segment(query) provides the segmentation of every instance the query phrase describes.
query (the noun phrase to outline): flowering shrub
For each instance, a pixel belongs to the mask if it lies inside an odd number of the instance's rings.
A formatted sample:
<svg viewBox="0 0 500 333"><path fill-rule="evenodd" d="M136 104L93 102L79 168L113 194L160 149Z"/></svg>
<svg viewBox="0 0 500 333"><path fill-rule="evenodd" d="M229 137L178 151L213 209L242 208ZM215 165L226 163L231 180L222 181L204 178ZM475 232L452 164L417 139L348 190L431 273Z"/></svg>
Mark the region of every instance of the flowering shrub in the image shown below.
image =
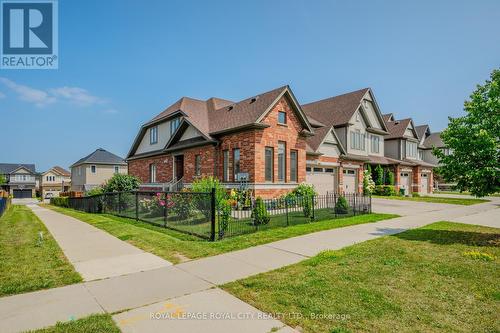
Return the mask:
<svg viewBox="0 0 500 333"><path fill-rule="evenodd" d="M179 193L177 194L173 194L169 195L169 204L172 207L168 207L173 213L175 215L180 219L187 219L193 214L194 204L192 200L192 196L185 194ZM182 193L187 193L189 190L183 189Z"/></svg>
<svg viewBox="0 0 500 333"><path fill-rule="evenodd" d="M363 177L363 191L365 195L368 194L372 194L375 188L375 183L372 178L370 170L364 170Z"/></svg>
<svg viewBox="0 0 500 333"><path fill-rule="evenodd" d="M139 208L143 211L149 212L149 217L156 217L164 215L164 208L168 203L169 207L167 208L172 208L173 204L168 198L166 198L165 194L160 192L150 198L144 198L139 201Z"/></svg>

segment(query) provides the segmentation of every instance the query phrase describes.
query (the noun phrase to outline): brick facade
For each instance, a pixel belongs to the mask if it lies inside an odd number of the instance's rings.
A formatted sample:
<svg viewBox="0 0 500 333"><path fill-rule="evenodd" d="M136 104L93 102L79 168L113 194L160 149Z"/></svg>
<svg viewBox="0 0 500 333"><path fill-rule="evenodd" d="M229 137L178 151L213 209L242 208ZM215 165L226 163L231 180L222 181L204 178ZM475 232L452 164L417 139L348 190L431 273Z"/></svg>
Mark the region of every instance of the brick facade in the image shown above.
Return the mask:
<svg viewBox="0 0 500 333"><path fill-rule="evenodd" d="M290 103L286 97L282 97L264 117L261 122L270 126L263 129L250 129L229 134L218 137L219 145L217 146L211 144L153 157L148 157L129 161L129 173L138 177L144 183L150 182L149 175L149 165L154 162L157 172L156 183L171 182L174 173L173 166L174 155L180 154L184 155L184 175L183 179L185 183L192 183L195 178L213 175L222 181L224 173L224 152L228 151L229 158L228 162L229 168L227 183L235 184L233 156L235 147L240 149L240 172L249 174L249 180L250 188L254 188L254 195L266 198L275 197L287 193L301 182L305 182L306 168L306 144L305 137L300 134L303 126L292 109ZM274 178L272 182L265 182L265 147L274 147ZM278 181L278 144L281 140L286 144L286 172L284 182ZM291 182L290 150L295 150L297 154L297 182ZM195 175L195 155L201 155L201 175ZM278 112L286 112L286 124L278 124Z"/></svg>

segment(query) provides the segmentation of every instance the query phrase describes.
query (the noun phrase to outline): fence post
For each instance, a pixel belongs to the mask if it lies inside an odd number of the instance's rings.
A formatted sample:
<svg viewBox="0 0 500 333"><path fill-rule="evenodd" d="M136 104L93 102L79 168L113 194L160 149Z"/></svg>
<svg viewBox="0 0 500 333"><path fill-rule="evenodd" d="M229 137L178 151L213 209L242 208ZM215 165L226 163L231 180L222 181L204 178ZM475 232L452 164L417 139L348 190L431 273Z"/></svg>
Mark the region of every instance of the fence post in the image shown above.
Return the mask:
<svg viewBox="0 0 500 333"><path fill-rule="evenodd" d="M215 241L216 237L216 193L215 188L212 188L211 193L211 241Z"/></svg>
<svg viewBox="0 0 500 333"><path fill-rule="evenodd" d="M286 225L289 226L289 217L288 202L288 198L285 197L284 199L285 201L286 219Z"/></svg>
<svg viewBox="0 0 500 333"><path fill-rule="evenodd" d="M138 198L138 191L136 191L135 194L135 217L137 222L139 219L139 210L138 201L139 203Z"/></svg>
<svg viewBox="0 0 500 333"><path fill-rule="evenodd" d="M168 192L164 192L165 198L164 204L165 202L164 209L164 225L165 229L167 227L168 213Z"/></svg>
<svg viewBox="0 0 500 333"><path fill-rule="evenodd" d="M333 199L333 204L334 214L335 218L337 218L337 214L336 207L337 200L336 196L337 198L337 194L335 191Z"/></svg>
<svg viewBox="0 0 500 333"><path fill-rule="evenodd" d="M355 217L356 214L356 193L353 193L353 213Z"/></svg>
<svg viewBox="0 0 500 333"><path fill-rule="evenodd" d="M311 197L312 211L311 221L314 221L315 217L315 198L314 193Z"/></svg>
<svg viewBox="0 0 500 333"><path fill-rule="evenodd" d="M121 192L118 192L118 216L122 215L121 214Z"/></svg>
<svg viewBox="0 0 500 333"><path fill-rule="evenodd" d="M369 197L369 212L371 215L372 211L372 196L370 192Z"/></svg>

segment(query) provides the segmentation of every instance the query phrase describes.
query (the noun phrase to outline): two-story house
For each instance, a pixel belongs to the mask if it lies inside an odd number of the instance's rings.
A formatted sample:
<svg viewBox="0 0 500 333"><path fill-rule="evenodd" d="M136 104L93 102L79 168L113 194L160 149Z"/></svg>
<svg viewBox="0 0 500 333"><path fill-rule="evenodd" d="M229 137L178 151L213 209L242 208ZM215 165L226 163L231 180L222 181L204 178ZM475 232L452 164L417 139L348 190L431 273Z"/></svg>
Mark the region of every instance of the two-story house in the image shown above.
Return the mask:
<svg viewBox="0 0 500 333"><path fill-rule="evenodd" d="M364 164L394 164L395 162L384 157L384 136L388 134L386 126L374 95L370 87L360 90L314 102L306 104L302 106L314 127L315 135L307 139L308 146L307 159L307 182L313 184L320 195L329 192L362 192L362 184Z"/></svg>
<svg viewBox="0 0 500 333"><path fill-rule="evenodd" d="M6 191L15 198L32 198L36 196L36 191L38 187L38 175L35 169L35 164L22 164L0 163L0 176L1 174L7 183L0 185L0 188Z"/></svg>
<svg viewBox="0 0 500 333"><path fill-rule="evenodd" d="M143 187L174 188L180 183L188 187L195 179L205 176L213 176L221 180L228 189L238 187L243 183L256 195L264 197L275 197L289 191L306 180L306 138L313 135L313 127L288 86L284 86L237 102L216 98L201 100L184 97L142 126L127 156L130 174L139 177L143 183Z"/></svg>
<svg viewBox="0 0 500 333"><path fill-rule="evenodd" d="M42 173L40 179L40 193L43 199L44 198L59 197L60 192L64 192L68 191L71 187L71 173L59 166L55 166L50 169Z"/></svg>
<svg viewBox="0 0 500 333"><path fill-rule="evenodd" d="M71 165L71 190L82 192L88 191L103 184L115 174L127 174L127 164L124 159L99 147L97 150L79 160Z"/></svg>
<svg viewBox="0 0 500 333"><path fill-rule="evenodd" d="M436 165L423 161L423 152L419 154L419 146L421 146L420 138L411 118L396 120L392 114L387 114L383 116L389 133L385 138L385 155L402 162L396 166L395 173L396 186L401 189L404 189L406 194L414 192L426 194L432 192L433 182L433 167Z"/></svg>

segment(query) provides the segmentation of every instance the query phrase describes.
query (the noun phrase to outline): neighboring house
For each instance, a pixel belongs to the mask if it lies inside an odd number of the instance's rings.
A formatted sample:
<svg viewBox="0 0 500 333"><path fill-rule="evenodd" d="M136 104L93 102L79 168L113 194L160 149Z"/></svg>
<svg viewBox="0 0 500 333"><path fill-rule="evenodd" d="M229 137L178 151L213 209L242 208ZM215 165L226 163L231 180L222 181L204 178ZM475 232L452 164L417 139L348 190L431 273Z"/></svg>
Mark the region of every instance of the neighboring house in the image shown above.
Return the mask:
<svg viewBox="0 0 500 333"><path fill-rule="evenodd" d="M184 97L142 126L127 156L130 174L139 177L143 183L143 187L156 188L175 188L181 183L187 186L199 177L208 176L218 177L227 188L237 188L243 184L256 195L264 197L275 197L290 191L306 179L306 138L313 135L313 128L288 85L277 89L236 102L215 98L200 100Z"/></svg>
<svg viewBox="0 0 500 333"><path fill-rule="evenodd" d="M384 165L395 164L391 160L384 157L384 137L388 132L372 90L368 88L360 90L314 102L302 106L314 128L315 136L307 138L307 169L306 180L315 186L316 190L321 194L328 192L362 192L362 183L364 164L380 164Z"/></svg>
<svg viewBox="0 0 500 333"><path fill-rule="evenodd" d="M0 187L11 194L15 198L32 198L36 196L36 191L38 187L38 175L36 172L34 164L22 164L0 163L0 174L4 176L6 180L6 184L0 185Z"/></svg>
<svg viewBox="0 0 500 333"><path fill-rule="evenodd" d="M41 174L40 181L40 191L42 198L59 197L60 192L64 192L68 191L71 187L71 173L68 171L58 166L55 166Z"/></svg>
<svg viewBox="0 0 500 333"><path fill-rule="evenodd" d="M397 187L404 189L406 194L414 192L426 194L432 192L433 182L433 170L434 164L423 161L423 151L420 138L411 118L396 120L392 114L387 114L383 116L389 133L385 138L385 154L387 157L401 161L397 166L395 170L395 178Z"/></svg>
<svg viewBox="0 0 500 333"><path fill-rule="evenodd" d="M82 158L73 164L71 166L71 190L84 192L90 190L103 184L116 173L127 174L127 164L124 159L101 148L99 148L90 154Z"/></svg>

